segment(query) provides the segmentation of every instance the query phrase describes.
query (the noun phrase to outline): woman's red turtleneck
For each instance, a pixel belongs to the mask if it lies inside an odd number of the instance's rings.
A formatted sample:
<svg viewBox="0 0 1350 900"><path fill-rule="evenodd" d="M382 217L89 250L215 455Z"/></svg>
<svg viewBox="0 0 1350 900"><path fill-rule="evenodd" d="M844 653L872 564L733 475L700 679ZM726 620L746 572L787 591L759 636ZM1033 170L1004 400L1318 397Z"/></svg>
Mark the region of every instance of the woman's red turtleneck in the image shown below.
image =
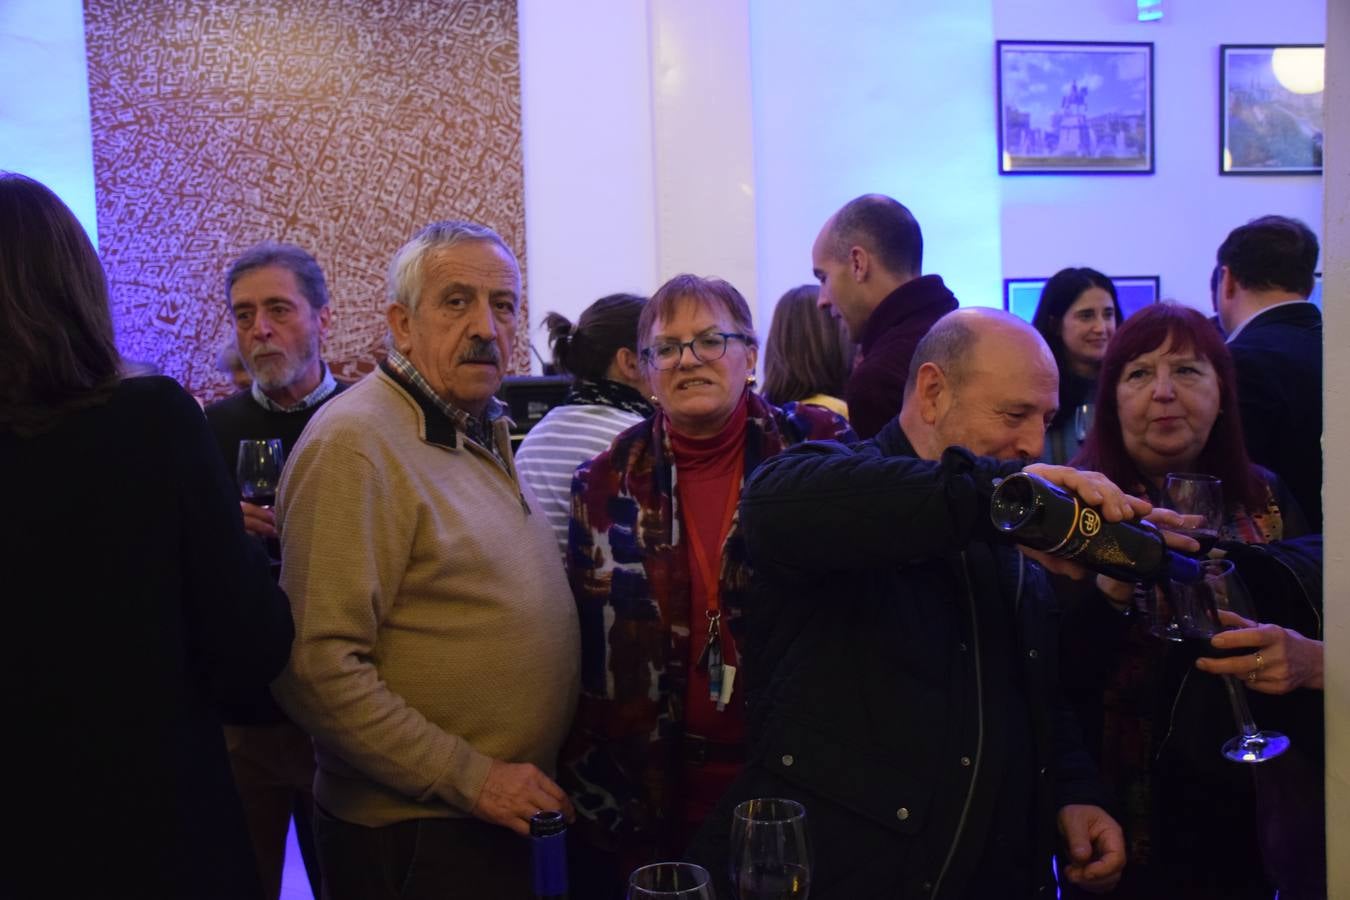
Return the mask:
<svg viewBox="0 0 1350 900"><path fill-rule="evenodd" d="M708 673L695 665L707 640L708 592L703 573L689 542L700 541L707 562L715 572L720 572L726 510L732 492L739 496L744 466L748 400L743 396L725 425L714 435L700 439L680 434L672 424L668 431L675 464L680 517L690 573L691 630L688 685L685 698L685 732L707 738L713 743L745 745L744 678L738 673L730 701L720 713L709 696ZM740 764L711 761L686 771L685 792L686 822L694 828L707 816L741 768ZM724 616L721 629L724 663L739 667L739 657Z"/></svg>

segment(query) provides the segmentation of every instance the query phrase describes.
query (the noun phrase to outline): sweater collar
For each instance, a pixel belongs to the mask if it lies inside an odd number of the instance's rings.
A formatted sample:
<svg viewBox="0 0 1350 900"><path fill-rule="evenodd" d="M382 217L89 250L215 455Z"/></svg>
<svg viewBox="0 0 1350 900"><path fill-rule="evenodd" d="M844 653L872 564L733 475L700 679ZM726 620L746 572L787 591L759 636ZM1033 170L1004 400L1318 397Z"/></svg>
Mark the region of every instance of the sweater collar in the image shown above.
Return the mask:
<svg viewBox="0 0 1350 900"><path fill-rule="evenodd" d="M881 335L898 325L910 320L934 318L931 313L941 308L944 313L958 306L956 299L939 275L924 275L906 282L887 296L869 316L858 337L860 347L864 356Z"/></svg>
<svg viewBox="0 0 1350 900"><path fill-rule="evenodd" d="M474 441L504 464L506 460L496 434L498 422L509 422L504 413L504 406L495 398L491 398L481 420L439 398L407 359L396 351L392 351L380 365L380 370L408 395L421 410L427 442L458 450L460 433Z"/></svg>

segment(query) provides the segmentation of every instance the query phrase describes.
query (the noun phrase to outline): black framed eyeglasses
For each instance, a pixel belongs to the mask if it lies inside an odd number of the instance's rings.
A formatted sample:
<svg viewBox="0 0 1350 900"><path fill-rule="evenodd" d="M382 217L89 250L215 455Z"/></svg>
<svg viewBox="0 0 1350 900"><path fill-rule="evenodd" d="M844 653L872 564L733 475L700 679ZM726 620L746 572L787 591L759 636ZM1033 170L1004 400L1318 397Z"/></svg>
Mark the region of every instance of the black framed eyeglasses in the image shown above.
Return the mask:
<svg viewBox="0 0 1350 900"><path fill-rule="evenodd" d="M740 340L748 345L750 340L747 334L714 332L701 335L689 341L682 341L667 340L658 342L643 350L643 356L649 365L658 370L669 370L677 367L683 355L684 348L688 347L697 360L707 363L720 359L725 355L730 340Z"/></svg>

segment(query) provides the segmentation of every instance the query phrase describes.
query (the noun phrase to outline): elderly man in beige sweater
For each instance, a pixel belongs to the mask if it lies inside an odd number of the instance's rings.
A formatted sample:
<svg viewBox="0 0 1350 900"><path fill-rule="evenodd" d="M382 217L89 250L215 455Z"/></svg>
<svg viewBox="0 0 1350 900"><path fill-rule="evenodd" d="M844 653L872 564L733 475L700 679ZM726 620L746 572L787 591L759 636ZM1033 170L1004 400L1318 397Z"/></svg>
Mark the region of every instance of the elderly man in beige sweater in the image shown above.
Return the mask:
<svg viewBox="0 0 1350 900"><path fill-rule="evenodd" d="M291 599L297 634L290 666L272 687L281 705L315 738L316 837L327 900L377 900L398 897L531 898L527 820L538 810L573 810L552 778L558 747L572 718L578 685L579 640L575 609L548 522L514 466L496 393L514 341L521 282L516 258L495 231L467 222L439 222L426 227L396 254L389 273L391 353L376 371L322 408L303 433L282 476L277 512L283 547L282 584Z"/></svg>

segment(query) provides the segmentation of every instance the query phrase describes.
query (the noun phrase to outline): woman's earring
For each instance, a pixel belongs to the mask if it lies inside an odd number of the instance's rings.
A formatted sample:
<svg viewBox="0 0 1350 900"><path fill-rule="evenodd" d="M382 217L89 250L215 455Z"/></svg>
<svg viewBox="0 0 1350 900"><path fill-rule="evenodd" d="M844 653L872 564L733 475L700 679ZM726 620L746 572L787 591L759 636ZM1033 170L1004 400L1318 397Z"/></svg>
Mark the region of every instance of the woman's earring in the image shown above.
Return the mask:
<svg viewBox="0 0 1350 900"><path fill-rule="evenodd" d="M746 376L746 386L752 387L756 385L757 379L755 375L752 373Z"/></svg>
<svg viewBox="0 0 1350 900"><path fill-rule="evenodd" d="M649 400L652 405L655 406L659 405L658 397L654 394L649 396Z"/></svg>

